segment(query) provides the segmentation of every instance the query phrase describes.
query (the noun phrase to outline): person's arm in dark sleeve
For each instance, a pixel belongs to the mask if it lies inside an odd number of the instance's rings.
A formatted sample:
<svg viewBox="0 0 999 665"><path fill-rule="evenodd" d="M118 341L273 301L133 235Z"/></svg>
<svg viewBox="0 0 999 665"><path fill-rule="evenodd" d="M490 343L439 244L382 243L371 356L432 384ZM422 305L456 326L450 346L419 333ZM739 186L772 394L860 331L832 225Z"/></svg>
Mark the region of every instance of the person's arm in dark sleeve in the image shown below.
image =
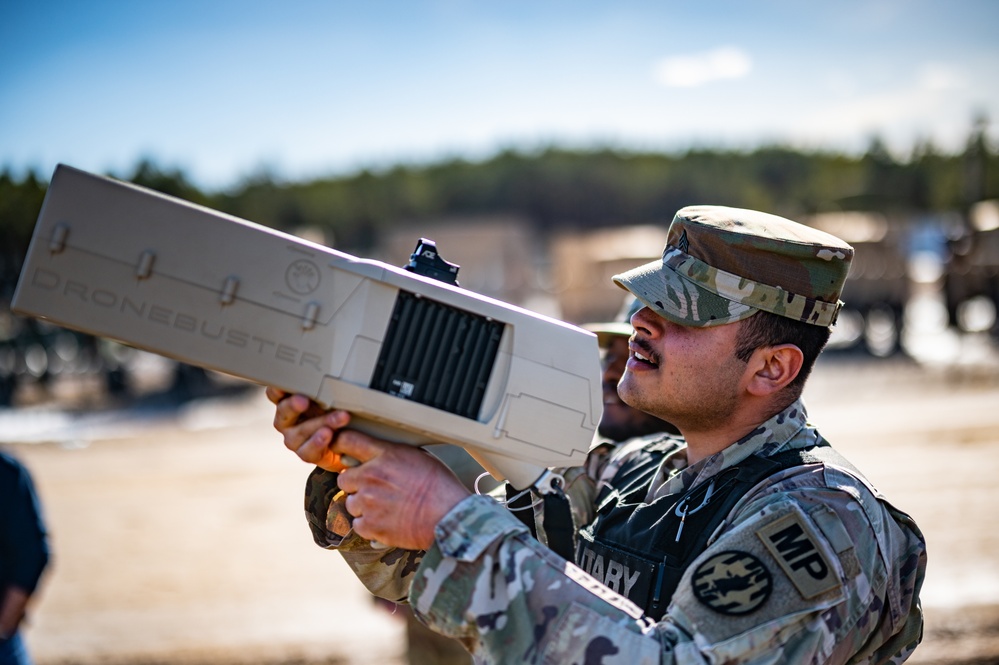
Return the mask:
<svg viewBox="0 0 999 665"><path fill-rule="evenodd" d="M12 482L9 486L5 510L7 514L4 520L5 528L2 535L8 570L4 572L7 584L0 599L0 635L8 636L14 633L24 616L28 602L36 590L50 559L48 536L43 517L40 503L29 474L22 466L13 467Z"/></svg>

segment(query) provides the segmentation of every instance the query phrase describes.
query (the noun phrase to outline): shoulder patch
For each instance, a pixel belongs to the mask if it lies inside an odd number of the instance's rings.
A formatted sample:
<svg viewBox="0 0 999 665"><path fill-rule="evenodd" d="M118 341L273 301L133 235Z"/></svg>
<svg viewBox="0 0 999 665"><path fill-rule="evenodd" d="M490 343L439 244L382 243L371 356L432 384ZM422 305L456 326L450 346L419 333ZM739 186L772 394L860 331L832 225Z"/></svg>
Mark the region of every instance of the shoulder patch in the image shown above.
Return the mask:
<svg viewBox="0 0 999 665"><path fill-rule="evenodd" d="M691 579L694 596L702 603L714 611L728 615L744 615L752 612L761 606L769 597L773 587L771 575L762 562L755 556L746 552L732 550L719 553L703 562L694 573Z"/></svg>
<svg viewBox="0 0 999 665"><path fill-rule="evenodd" d="M838 575L821 548L816 546L817 534L798 511L792 511L779 519L758 528L755 533L774 557L804 599L809 599L836 588L841 585Z"/></svg>

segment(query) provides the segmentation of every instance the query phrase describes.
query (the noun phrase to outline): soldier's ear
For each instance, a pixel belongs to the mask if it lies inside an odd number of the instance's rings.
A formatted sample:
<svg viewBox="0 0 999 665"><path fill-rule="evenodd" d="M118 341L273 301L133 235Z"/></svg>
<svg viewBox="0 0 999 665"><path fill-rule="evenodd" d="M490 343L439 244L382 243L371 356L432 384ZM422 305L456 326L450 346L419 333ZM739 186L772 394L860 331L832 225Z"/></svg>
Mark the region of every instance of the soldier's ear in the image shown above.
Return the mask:
<svg viewBox="0 0 999 665"><path fill-rule="evenodd" d="M756 396L765 397L778 393L797 377L803 365L804 360L802 351L794 344L782 344L780 345L756 348L750 360L750 367L753 371L747 386L747 391Z"/></svg>

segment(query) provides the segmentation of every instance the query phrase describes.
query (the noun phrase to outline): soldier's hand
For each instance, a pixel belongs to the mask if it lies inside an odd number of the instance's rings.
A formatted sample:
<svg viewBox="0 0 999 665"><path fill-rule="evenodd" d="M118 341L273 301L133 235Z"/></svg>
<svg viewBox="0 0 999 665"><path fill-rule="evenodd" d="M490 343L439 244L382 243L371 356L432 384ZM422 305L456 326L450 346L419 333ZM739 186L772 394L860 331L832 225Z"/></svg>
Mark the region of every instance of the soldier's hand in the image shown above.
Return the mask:
<svg viewBox="0 0 999 665"><path fill-rule="evenodd" d="M341 470L337 484L347 495L345 507L353 517L352 529L361 537L384 545L424 551L433 544L435 526L455 505L470 494L457 477L440 461L420 448L377 439L355 430L342 430L335 439L331 450L358 460L360 465Z"/></svg>
<svg viewBox="0 0 999 665"><path fill-rule="evenodd" d="M338 432L349 423L349 413L338 410L325 411L316 403L304 395L288 393L273 387L267 387L266 397L277 406L273 423L276 430L282 434L285 446L303 460L327 470L338 472L345 468L341 455L332 451L331 446Z"/></svg>

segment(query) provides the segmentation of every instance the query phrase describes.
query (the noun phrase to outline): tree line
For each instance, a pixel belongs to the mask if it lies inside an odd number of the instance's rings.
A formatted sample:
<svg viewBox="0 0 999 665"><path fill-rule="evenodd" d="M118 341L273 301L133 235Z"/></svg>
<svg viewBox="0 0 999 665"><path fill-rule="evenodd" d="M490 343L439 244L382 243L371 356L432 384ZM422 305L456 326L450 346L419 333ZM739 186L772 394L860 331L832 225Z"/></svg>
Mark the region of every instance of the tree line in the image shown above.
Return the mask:
<svg viewBox="0 0 999 665"><path fill-rule="evenodd" d="M205 192L194 185L182 170L161 168L151 160L142 160L131 173L115 177L280 230L317 229L346 251L363 252L373 246L382 231L421 222L502 214L519 216L543 234L560 230L668 222L676 210L686 205L708 203L760 209L793 218L822 211L853 210L879 211L891 217L962 210L975 201L999 196L999 152L987 144L983 123L971 132L964 152L947 155L926 142L916 146L905 160L894 157L880 140L874 138L864 154L857 156L825 151L804 151L774 144L747 151L695 149L672 153L634 152L610 149L575 150L553 147L533 152L509 150L477 162L456 158L423 165L396 165L388 168L300 182L284 182L265 174L248 179L229 191ZM48 180L32 172L18 180L7 169L0 173L0 240L8 251L23 253L44 196Z"/></svg>

